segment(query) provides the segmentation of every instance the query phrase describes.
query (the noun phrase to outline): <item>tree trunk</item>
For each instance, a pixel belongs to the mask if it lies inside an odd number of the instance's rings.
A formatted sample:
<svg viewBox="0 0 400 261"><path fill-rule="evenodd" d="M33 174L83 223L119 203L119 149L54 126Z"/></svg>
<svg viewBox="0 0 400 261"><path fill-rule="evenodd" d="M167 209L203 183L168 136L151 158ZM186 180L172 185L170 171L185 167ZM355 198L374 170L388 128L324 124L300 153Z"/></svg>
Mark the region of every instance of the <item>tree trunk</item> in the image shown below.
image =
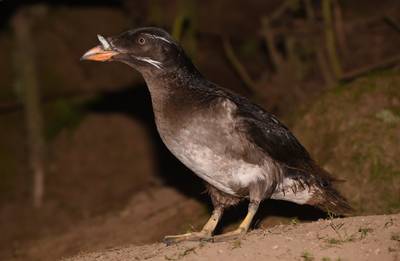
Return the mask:
<svg viewBox="0 0 400 261"><path fill-rule="evenodd" d="M329 67L322 44L324 42L320 38L319 33L309 38L310 45L313 47L318 65L324 80L327 87L334 86L335 80ZM304 3L306 12L306 16L309 27L312 28L317 22L315 12L311 0L304 0Z"/></svg>
<svg viewBox="0 0 400 261"><path fill-rule="evenodd" d="M13 20L13 27L15 35L15 65L16 83L22 91L22 98L25 110L28 145L29 149L29 158L31 170L33 173L33 203L34 207L39 208L43 204L44 186L45 164L44 156L45 144L43 134L43 121L40 109L40 95L35 64L35 55L34 44L31 35L31 27L33 20L30 10L24 9L16 14Z"/></svg>
<svg viewBox="0 0 400 261"><path fill-rule="evenodd" d="M336 80L340 79L342 73L342 69L339 57L337 52L335 35L333 23L332 6L332 0L323 0L322 3L322 11L324 23L325 43L327 51L331 66L335 76Z"/></svg>

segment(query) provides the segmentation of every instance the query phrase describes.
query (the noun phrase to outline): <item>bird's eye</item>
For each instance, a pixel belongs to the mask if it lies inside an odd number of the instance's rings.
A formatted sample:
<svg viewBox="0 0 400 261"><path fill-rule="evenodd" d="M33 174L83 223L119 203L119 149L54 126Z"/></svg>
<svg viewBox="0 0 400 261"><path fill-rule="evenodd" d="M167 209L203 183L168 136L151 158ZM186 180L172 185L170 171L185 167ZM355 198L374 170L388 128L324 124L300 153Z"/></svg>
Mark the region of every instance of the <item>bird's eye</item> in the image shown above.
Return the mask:
<svg viewBox="0 0 400 261"><path fill-rule="evenodd" d="M145 38L141 37L139 38L138 39L138 43L142 45L144 45L146 42Z"/></svg>

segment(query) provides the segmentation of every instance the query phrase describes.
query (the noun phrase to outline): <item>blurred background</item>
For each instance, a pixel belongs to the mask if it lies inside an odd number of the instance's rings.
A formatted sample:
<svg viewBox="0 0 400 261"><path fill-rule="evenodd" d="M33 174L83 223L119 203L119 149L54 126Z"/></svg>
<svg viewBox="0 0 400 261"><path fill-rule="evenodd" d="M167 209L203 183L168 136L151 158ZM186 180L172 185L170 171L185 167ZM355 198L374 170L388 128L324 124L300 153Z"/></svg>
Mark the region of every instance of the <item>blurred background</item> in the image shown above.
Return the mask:
<svg viewBox="0 0 400 261"><path fill-rule="evenodd" d="M81 252L111 248L126 244L141 244L159 241L163 235L180 233L201 228L210 213L210 203L202 182L173 157L163 145L155 129L149 95L142 78L137 72L123 64L79 62L80 55L98 43L96 33L107 36L140 26L157 26L166 29L179 41L202 73L212 81L250 98L278 116L290 127L319 163L337 177L346 181L339 184L339 189L350 200L358 215L396 213L400 207L400 2L396 0L324 0L212 1L184 0L54 1L28 1L2 0L0 7L0 260L52 260ZM314 208L270 200L264 203L254 226L264 228L277 224L319 219L325 215ZM244 214L246 205L227 212L223 220L223 230L232 229Z"/></svg>

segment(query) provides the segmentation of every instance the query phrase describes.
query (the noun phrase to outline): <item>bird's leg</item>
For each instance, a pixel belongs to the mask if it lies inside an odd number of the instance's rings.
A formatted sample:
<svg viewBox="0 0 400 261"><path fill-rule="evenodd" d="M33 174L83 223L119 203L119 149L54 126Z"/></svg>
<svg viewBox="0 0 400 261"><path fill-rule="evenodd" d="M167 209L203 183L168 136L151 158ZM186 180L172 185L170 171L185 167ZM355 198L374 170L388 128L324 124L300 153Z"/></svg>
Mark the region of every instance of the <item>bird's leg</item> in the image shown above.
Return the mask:
<svg viewBox="0 0 400 261"><path fill-rule="evenodd" d="M240 237L247 233L247 232L256 213L258 209L259 205L260 202L256 201L251 201L248 207L248 211L246 216L242 222L236 230L220 235L214 236L212 239L213 242L217 242L222 241L233 239Z"/></svg>
<svg viewBox="0 0 400 261"><path fill-rule="evenodd" d="M223 207L218 207L213 210L213 212L211 216L200 232L192 232L179 235L177 235L165 236L163 241L167 244L178 243L176 242L186 241L190 241L207 240L211 238L214 231L223 213Z"/></svg>

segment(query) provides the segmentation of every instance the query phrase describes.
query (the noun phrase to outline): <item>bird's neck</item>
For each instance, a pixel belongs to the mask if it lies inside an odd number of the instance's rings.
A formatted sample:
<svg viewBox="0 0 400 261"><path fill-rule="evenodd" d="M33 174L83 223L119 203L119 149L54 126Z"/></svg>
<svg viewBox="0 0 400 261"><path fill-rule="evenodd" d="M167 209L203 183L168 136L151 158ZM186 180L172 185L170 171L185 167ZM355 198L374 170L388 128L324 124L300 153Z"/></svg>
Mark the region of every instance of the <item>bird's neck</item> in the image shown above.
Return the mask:
<svg viewBox="0 0 400 261"><path fill-rule="evenodd" d="M200 85L198 83L204 81L204 79L194 66L192 67L181 67L165 72L150 74L145 74L143 75L150 92L154 114L158 128L162 128L162 125L167 125L174 121L179 119L179 115L184 111L191 108L194 97L193 96L193 88Z"/></svg>
<svg viewBox="0 0 400 261"><path fill-rule="evenodd" d="M185 96L190 95L190 89L198 83L204 80L203 76L202 76L194 66L183 66L172 69L174 70L162 71L157 73L153 73L145 74L143 76L148 87L150 92L154 110L161 110L163 106L167 104L179 102Z"/></svg>

